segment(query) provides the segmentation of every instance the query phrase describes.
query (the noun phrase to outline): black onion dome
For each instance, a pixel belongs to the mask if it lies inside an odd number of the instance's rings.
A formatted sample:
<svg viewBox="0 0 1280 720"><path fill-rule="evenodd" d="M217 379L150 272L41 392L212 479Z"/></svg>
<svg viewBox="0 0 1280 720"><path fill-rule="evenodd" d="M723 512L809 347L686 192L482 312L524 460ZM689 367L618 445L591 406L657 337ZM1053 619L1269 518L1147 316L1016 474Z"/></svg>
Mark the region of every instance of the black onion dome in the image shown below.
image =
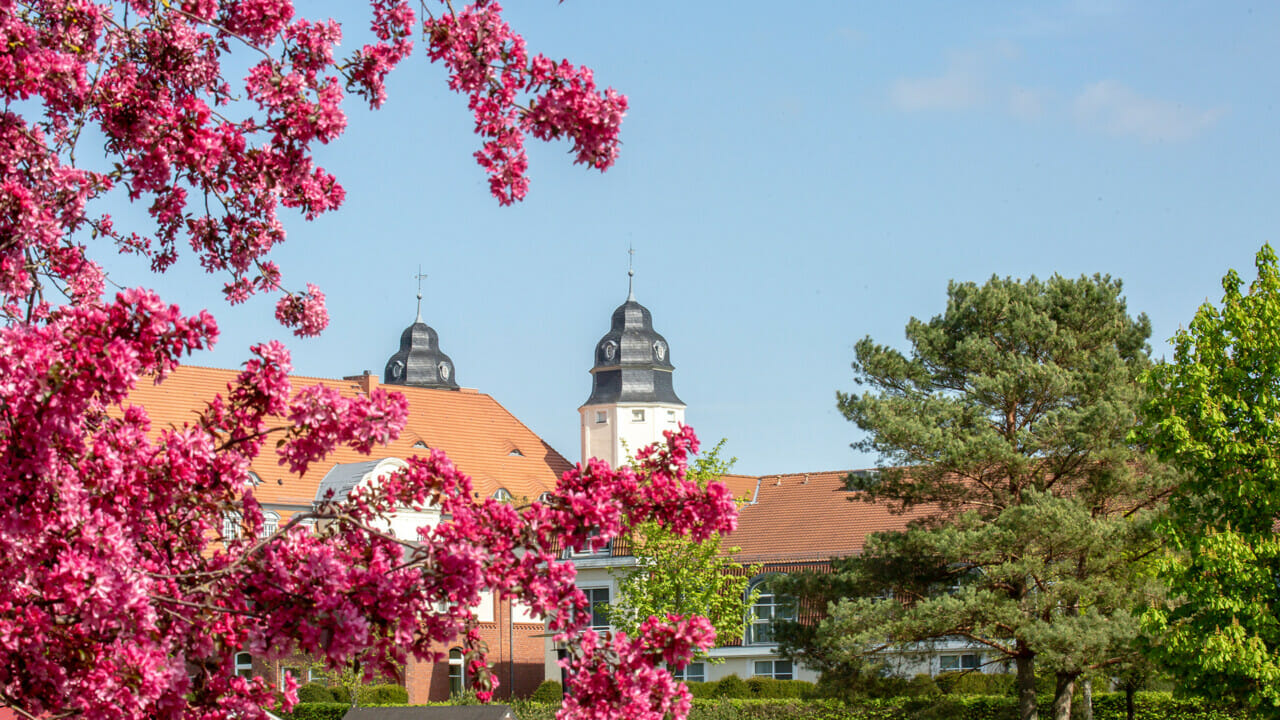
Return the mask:
<svg viewBox="0 0 1280 720"><path fill-rule="evenodd" d="M684 405L674 392L672 384L673 366L670 360L670 350L665 338L654 330L650 311L631 297L613 312L610 331L604 335L595 347L595 362L590 372L593 376L592 394L583 405L611 404L621 402L655 402Z"/></svg>
<svg viewBox="0 0 1280 720"><path fill-rule="evenodd" d="M384 383L388 384L445 389L459 389L452 360L439 350L438 333L419 319L403 331L400 342L400 349L388 360L384 373Z"/></svg>

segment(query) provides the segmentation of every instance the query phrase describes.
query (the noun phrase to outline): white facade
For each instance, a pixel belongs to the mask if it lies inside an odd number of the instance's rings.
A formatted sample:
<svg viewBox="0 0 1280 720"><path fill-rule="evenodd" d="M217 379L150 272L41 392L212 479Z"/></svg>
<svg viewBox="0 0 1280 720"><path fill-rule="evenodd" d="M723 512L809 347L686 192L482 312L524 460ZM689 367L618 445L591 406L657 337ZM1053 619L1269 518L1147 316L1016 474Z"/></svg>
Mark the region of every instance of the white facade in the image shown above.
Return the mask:
<svg viewBox="0 0 1280 720"><path fill-rule="evenodd" d="M684 405L656 403L616 403L580 407L581 457L584 462L593 457L604 460L615 468L628 462L641 448L664 440L663 431L677 431L686 418Z"/></svg>

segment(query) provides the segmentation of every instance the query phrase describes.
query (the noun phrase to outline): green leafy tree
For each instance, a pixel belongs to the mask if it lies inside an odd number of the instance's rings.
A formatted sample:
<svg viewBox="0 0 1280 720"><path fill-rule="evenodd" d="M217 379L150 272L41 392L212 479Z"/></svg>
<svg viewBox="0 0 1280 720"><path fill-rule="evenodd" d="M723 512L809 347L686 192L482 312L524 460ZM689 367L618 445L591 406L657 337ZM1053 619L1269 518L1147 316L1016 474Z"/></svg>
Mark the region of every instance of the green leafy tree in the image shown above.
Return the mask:
<svg viewBox="0 0 1280 720"><path fill-rule="evenodd" d="M926 322L913 318L906 327L910 355L863 338L856 346L855 374L869 392L837 395L841 411L868 435L856 447L878 453L882 469L849 477L860 498L917 514L907 532L873 535L860 556L837 561L833 574L792 579L792 588L806 602L829 600L828 615L817 627L787 630L783 649L818 670L890 650L961 637L982 647L986 657L1016 665L1021 717L1036 718L1035 677L1037 666L1056 674L1055 717L1068 718L1076 680L1089 669L1120 663L1131 654L1139 626L1135 613L1154 589L1141 564L1156 548L1150 521L1168 483L1164 472L1128 442L1141 400L1140 375L1149 367L1148 320L1128 315L1119 282L1104 276L1071 279L1055 276L1046 281L993 278L983 285L951 282L946 313Z"/></svg>
<svg viewBox="0 0 1280 720"><path fill-rule="evenodd" d="M618 582L618 602L610 606L609 620L616 628L633 637L646 618L673 613L683 615L695 614L707 617L711 622L719 639L741 637L745 629L747 610L754 601L755 592L749 597L745 590L756 570L734 562L731 557L736 548L724 549L721 536L715 535L699 543L672 533L656 523L648 522L634 528L631 537L635 565L613 571ZM736 458L722 459L720 454L726 441L722 440L692 463L688 475L702 484L719 479L729 471Z"/></svg>
<svg viewBox="0 0 1280 720"><path fill-rule="evenodd" d="M1152 610L1147 617L1153 631L1165 638L1157 653L1185 687L1218 697L1230 697L1252 706L1259 715L1280 718L1280 540L1275 532L1280 509L1280 271L1273 248L1265 245L1256 256L1257 278L1244 293L1241 277L1232 269L1222 281L1225 292L1221 309L1205 302L1189 326L1174 337L1174 360L1150 372L1151 398L1146 406L1147 436L1156 452L1188 474L1170 501L1170 519L1165 527L1172 551L1162 569L1177 600L1176 604Z"/></svg>

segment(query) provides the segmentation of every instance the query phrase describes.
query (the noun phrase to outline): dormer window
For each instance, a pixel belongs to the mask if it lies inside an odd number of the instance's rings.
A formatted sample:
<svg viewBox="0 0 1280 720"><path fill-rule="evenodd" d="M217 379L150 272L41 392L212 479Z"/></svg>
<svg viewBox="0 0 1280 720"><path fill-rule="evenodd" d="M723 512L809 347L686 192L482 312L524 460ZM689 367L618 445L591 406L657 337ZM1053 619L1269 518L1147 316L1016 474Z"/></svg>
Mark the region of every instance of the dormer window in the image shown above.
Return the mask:
<svg viewBox="0 0 1280 720"><path fill-rule="evenodd" d="M500 488L491 495L492 499L502 502L510 502L513 497L511 493L504 488Z"/></svg>

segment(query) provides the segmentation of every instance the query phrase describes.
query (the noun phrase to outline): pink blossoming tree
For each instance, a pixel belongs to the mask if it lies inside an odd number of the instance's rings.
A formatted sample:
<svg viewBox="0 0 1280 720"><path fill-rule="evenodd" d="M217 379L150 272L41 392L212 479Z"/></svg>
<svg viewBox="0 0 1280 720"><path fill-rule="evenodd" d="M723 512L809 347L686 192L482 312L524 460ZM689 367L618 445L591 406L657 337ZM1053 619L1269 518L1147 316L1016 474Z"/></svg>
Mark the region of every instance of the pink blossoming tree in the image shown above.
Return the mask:
<svg viewBox="0 0 1280 720"><path fill-rule="evenodd" d="M403 397L380 390L352 400L320 387L291 388L288 353L276 343L256 346L238 378L191 423L152 428L145 410L127 400L138 382L161 382L186 354L214 343L218 331L208 312L187 317L149 292L129 289L104 299L104 274L88 255L88 242L146 256L156 271L168 269L186 243L209 272L224 275L228 301L241 302L255 292L281 293L276 316L299 335L318 334L328 321L319 288L289 293L267 253L286 237L279 213L283 206L309 218L340 206L341 185L312 159L312 144L333 142L345 128L341 100L354 93L376 108L384 99L384 78L410 51L419 32L430 59L448 66L450 88L466 96L483 143L476 155L500 204L526 195L524 137L570 140L577 162L602 170L614 162L625 97L595 87L590 70L528 53L493 0L462 5L372 0L373 42L340 59L334 55L342 30L334 21L297 18L290 0L0 0L0 315L0 703L30 718L262 718L273 697L265 681L235 676L234 655L310 653L340 668L357 652L373 673L410 659L435 660L460 637L482 682L488 671L471 608L485 591L529 605L569 645L570 695L561 717L681 718L688 710L688 692L667 673L714 639L704 618L651 618L634 637L601 637L589 631L590 615L559 550L607 542L636 522L654 520L697 539L733 529L734 503L720 484L701 489L684 474L697 440L687 428L639 455L634 472L593 461L566 474L550 500L521 507L471 499L470 483L440 452L410 460L408 470L311 512L262 539L263 518L249 482L249 462L269 447L291 471L303 471L341 444L367 452L398 434L408 411ZM389 513L432 505L451 518L410 542L377 531ZM111 192L148 207L149 227L121 228L97 208ZM232 53L254 58L246 77L234 90L222 67ZM220 539L221 519L230 512L242 517L244 533ZM105 151L107 165L93 168L78 161Z"/></svg>

